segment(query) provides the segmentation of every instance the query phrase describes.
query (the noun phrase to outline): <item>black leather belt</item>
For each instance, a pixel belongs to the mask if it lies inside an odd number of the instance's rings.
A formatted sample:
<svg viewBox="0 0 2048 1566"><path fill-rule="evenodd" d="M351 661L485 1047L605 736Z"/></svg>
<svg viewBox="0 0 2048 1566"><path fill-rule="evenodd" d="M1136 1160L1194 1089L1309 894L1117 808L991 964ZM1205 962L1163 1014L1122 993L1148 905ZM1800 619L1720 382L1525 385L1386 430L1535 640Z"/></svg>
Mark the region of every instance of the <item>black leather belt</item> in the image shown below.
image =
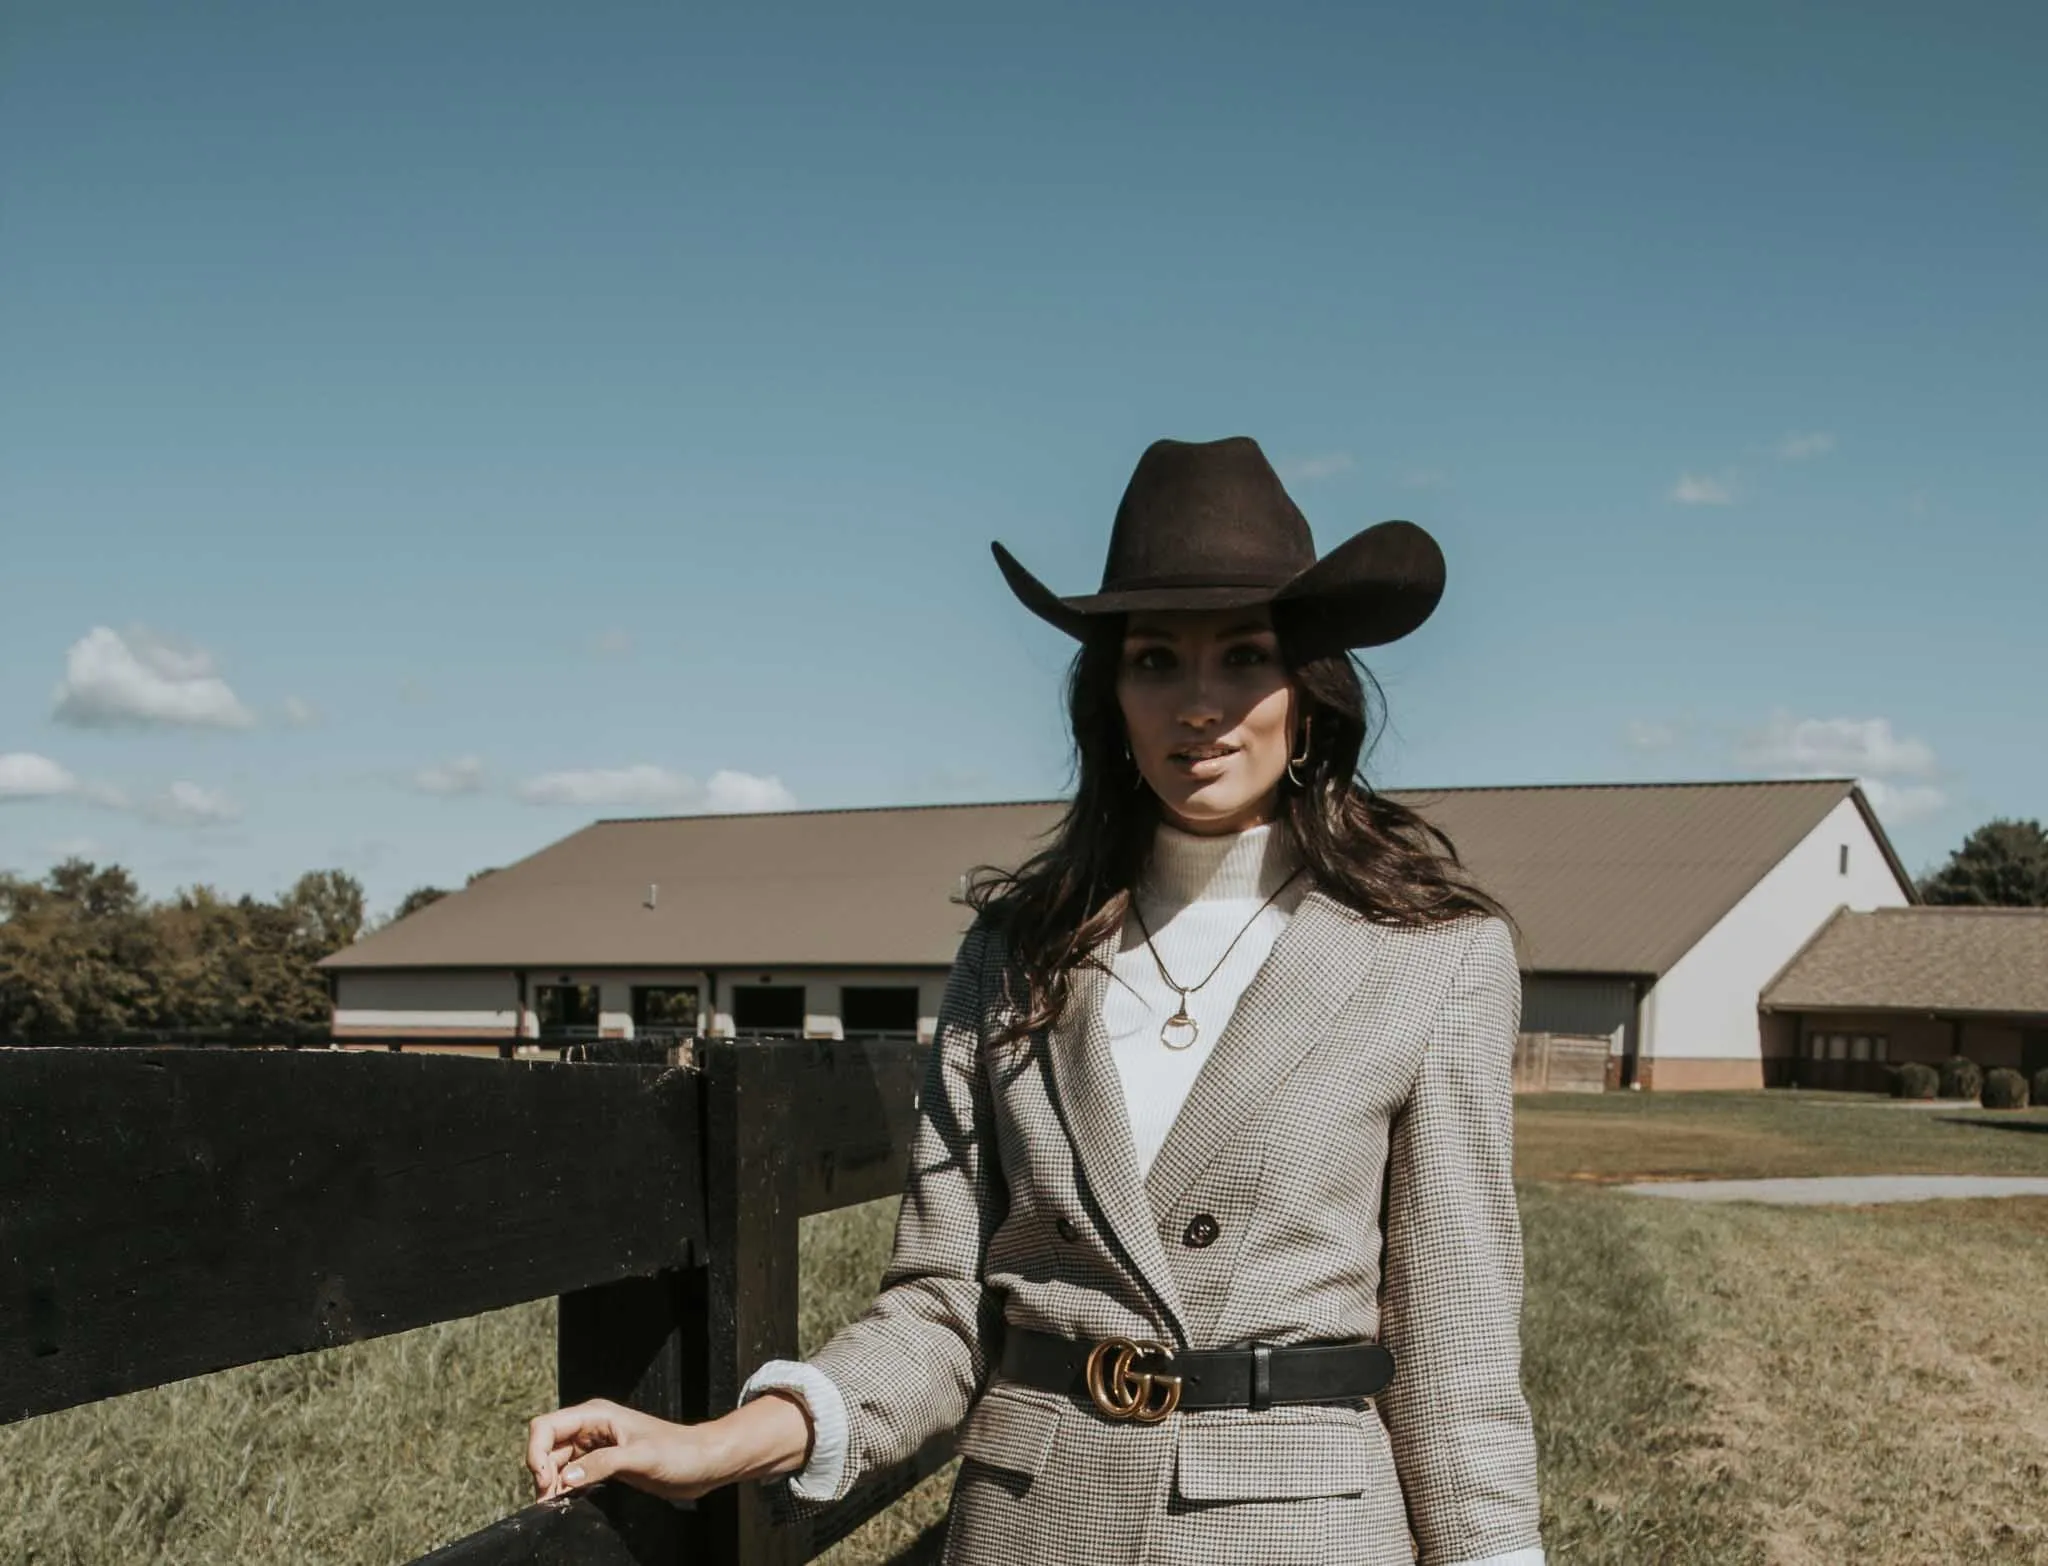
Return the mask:
<svg viewBox="0 0 2048 1566"><path fill-rule="evenodd" d="M1104 1417L1150 1424L1176 1410L1237 1409L1260 1411L1273 1405L1343 1401L1375 1396L1392 1382L1395 1366L1390 1350L1371 1341L1175 1352L1163 1344L1112 1337L1099 1340L1071 1339L1011 1326L1007 1331L998 1371L1005 1379L1090 1401Z"/></svg>

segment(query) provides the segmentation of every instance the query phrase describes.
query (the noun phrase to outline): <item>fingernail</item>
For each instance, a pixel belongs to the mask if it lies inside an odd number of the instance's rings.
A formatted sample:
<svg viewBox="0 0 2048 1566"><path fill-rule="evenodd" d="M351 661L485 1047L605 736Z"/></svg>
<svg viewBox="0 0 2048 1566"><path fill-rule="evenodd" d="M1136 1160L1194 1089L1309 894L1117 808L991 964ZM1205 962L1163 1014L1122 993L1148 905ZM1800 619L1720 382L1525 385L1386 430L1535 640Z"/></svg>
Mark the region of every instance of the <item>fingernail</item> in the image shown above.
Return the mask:
<svg viewBox="0 0 2048 1566"><path fill-rule="evenodd" d="M563 1477L571 1483L581 1482L585 1477L583 1469L579 1466L571 1466L565 1470Z"/></svg>

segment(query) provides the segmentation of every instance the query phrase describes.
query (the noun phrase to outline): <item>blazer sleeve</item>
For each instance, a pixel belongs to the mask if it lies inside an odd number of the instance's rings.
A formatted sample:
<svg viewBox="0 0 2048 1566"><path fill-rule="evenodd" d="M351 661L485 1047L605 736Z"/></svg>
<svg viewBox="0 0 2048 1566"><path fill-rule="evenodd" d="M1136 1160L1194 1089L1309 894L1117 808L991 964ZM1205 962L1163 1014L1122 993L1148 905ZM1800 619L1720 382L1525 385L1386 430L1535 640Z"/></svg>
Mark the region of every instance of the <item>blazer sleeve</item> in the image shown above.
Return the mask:
<svg viewBox="0 0 2048 1566"><path fill-rule="evenodd" d="M1391 1126L1380 1334L1395 1356L1395 1379L1380 1401L1422 1566L1496 1559L1539 1559L1539 1508L1532 1425L1521 1385L1519 1323L1523 1291L1522 1238L1512 1179L1513 1118L1512 1059L1521 1006L1521 984L1511 932L1504 920L1487 915L1467 942L1426 1045L1411 1095Z"/></svg>
<svg viewBox="0 0 2048 1566"><path fill-rule="evenodd" d="M929 1438L957 1426L987 1377L988 1347L1000 1329L1001 1301L982 1282L987 1242L1008 1211L982 1058L983 980L988 933L979 919L964 937L945 989L919 1100L918 1115L891 1256L874 1302L807 1361L838 1388L846 1419L845 1456L829 1492L790 1495L801 1506L828 1504L842 1498L867 1475L911 1457Z"/></svg>

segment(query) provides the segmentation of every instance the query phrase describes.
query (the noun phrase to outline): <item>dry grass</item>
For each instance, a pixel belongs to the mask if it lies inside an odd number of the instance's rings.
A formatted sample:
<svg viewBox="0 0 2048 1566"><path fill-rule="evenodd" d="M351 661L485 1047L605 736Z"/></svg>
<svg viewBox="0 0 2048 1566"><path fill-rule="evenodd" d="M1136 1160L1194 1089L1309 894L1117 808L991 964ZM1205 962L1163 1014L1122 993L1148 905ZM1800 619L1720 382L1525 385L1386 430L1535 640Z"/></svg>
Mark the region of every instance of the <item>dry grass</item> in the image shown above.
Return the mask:
<svg viewBox="0 0 2048 1566"><path fill-rule="evenodd" d="M1823 1566L1851 1560L1882 1566L1954 1561L2048 1563L2048 1365L2040 1351L2042 1322L2048 1318L2048 1200L2012 1200L1827 1210L1730 1206L1659 1215L1660 1244L1687 1244L1710 1256L1710 1267L1686 1277L1685 1305L1702 1343L1689 1375L1703 1395L1699 1462L1738 1498L1766 1566Z"/></svg>
<svg viewBox="0 0 2048 1566"><path fill-rule="evenodd" d="M1988 1112L1961 1103L1925 1109L1870 1095L1777 1092L1767 1093L1553 1095L1524 1097L1517 1104L1517 1173L1524 1179L1611 1181L1664 1178L1780 1177L1870 1173L2048 1174L2048 1111Z"/></svg>
<svg viewBox="0 0 2048 1566"><path fill-rule="evenodd" d="M551 1404L555 1303L551 1299L378 1340L204 1376L0 1427L0 1465L12 1497L0 1511L0 1560L11 1566L195 1566L399 1563L499 1518L531 1499L521 1459L525 1421Z"/></svg>
<svg viewBox="0 0 2048 1566"><path fill-rule="evenodd" d="M1936 1203L1864 1210L1778 1209L1652 1201L1598 1188L1625 1177L1914 1172L2048 1173L2048 1135L1984 1129L1965 1112L1790 1094L1524 1099L1519 1132L1529 1271L1524 1370L1537 1419L1550 1557L1561 1566L1917 1566L1926 1562L2048 1562L2048 1359L2038 1348L2048 1308L2048 1202ZM15 1566L399 1563L528 1503L520 1451L526 1418L553 1404L553 1302L543 1301L369 1343L247 1367L0 1428L0 1456L15 1499L0 1511L0 1560ZM888 1247L892 1202L806 1221L800 1343L810 1350L868 1299ZM944 1509L947 1474L825 1558L841 1566L883 1561Z"/></svg>

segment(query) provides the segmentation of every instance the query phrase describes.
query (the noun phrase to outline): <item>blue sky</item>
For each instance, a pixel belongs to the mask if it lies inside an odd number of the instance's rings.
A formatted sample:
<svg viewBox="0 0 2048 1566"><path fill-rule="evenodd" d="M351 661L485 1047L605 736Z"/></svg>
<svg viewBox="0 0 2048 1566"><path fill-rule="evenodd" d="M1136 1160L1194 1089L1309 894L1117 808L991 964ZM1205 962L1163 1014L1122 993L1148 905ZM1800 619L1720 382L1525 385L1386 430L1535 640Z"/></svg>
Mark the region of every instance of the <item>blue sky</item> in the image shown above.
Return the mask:
<svg viewBox="0 0 2048 1566"><path fill-rule="evenodd" d="M1254 434L1282 469L1324 548L1389 515L1429 526L1450 560L1446 602L1423 631L1371 657L1393 711L1370 771L1385 786L1853 773L1865 777L1909 867L1925 868L1990 815L2046 816L2048 103L2037 88L2048 14L2035 5L865 6L84 4L16 7L0 86L0 866L35 873L69 850L130 864L153 894L198 881L265 894L329 864L361 874L376 904L525 854L600 814L1048 797L1067 782L1059 681L1071 645L1012 601L987 552L998 537L1061 593L1093 590L1118 493L1151 438Z"/></svg>

